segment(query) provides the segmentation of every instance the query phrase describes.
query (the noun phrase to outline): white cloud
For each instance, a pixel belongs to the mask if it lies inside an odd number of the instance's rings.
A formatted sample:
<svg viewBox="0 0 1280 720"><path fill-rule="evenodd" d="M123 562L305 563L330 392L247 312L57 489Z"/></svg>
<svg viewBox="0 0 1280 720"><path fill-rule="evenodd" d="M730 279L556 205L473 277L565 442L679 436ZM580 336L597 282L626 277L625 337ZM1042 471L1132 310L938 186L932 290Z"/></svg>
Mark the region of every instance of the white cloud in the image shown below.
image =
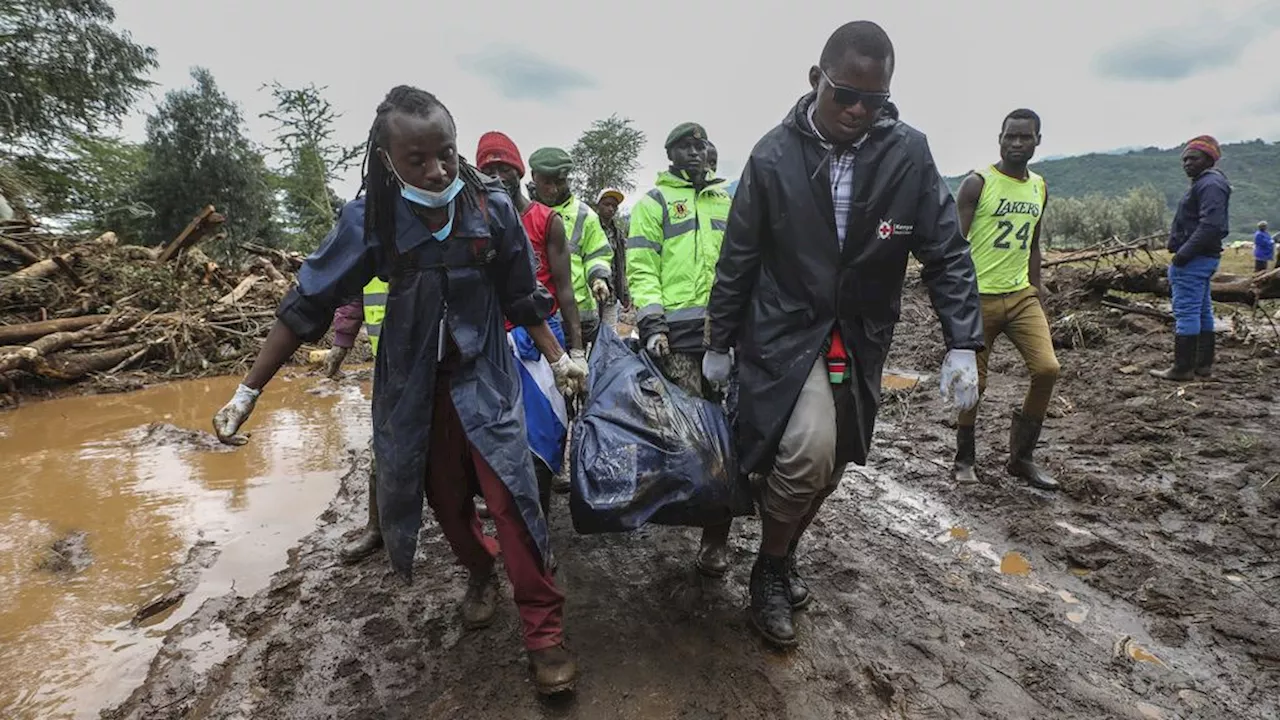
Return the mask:
<svg viewBox="0 0 1280 720"><path fill-rule="evenodd" d="M120 26L159 51L158 91L184 86L191 66L208 66L225 92L244 106L253 137L266 142L271 124L256 118L271 102L259 86L273 80L296 86L312 82L329 87L328 96L341 113L339 131L348 143L364 139L377 102L390 87L405 82L435 92L458 120L461 146L469 157L481 133L496 128L511 135L526 156L544 144L568 147L592 121L616 113L630 118L649 136L638 184L645 188L666 162L661 142L672 127L689 119L703 124L719 149L721 175L735 177L754 143L807 91L807 73L830 32L843 22L864 17L882 23L895 43L898 61L892 90L904 120L926 131L942 171L956 174L992 160L1000 119L1013 107L1030 106L1044 117L1044 155L1074 154L1125 146L1170 146L1207 131L1225 141L1280 136L1280 115L1263 111L1268 99L1280 96L1280 78L1271 72L1280 35L1275 25L1250 20L1271 18L1275 0L1220 0L1211 12L1194 0L1133 1L1078 0L1072 3L908 2L885 4L864 16L843 2L711 2L656 0L627 6L569 0L559 5L507 2L457 3L393 1L329 2L222 0L214 5L186 0L115 0ZM1233 62L1195 66L1188 77L1136 82L1135 72L1099 73L1098 60L1151 35L1154 16L1162 28L1205 29L1205 37L1222 38L1249 21L1248 43ZM1198 36L1179 30L1168 34L1171 42L1193 44ZM354 173L339 193L350 196L359 181ZM488 56L487 73L476 74L475 58ZM140 138L142 122L134 119L127 132Z"/></svg>

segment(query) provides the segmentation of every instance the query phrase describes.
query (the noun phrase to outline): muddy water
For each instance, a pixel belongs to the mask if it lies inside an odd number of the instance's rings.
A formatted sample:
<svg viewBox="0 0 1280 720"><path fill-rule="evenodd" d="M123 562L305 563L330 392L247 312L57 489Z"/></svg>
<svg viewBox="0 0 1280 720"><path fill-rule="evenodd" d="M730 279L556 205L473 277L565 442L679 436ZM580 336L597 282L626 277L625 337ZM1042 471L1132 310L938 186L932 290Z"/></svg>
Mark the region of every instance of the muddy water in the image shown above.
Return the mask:
<svg viewBox="0 0 1280 720"><path fill-rule="evenodd" d="M363 446L369 435L367 388L313 379L278 379L263 396L247 429L254 437L247 446L231 450L219 445L207 431L212 414L231 394L238 380L224 378L171 384L125 395L76 397L28 405L0 416L0 684L0 718L96 717L98 708L120 701L143 677L164 632L206 600L232 590L246 596L258 591L287 560L285 551L311 529L331 498L346 460L345 448ZM134 613L175 587L175 570L197 543L204 549L198 583L179 604L133 625Z"/></svg>

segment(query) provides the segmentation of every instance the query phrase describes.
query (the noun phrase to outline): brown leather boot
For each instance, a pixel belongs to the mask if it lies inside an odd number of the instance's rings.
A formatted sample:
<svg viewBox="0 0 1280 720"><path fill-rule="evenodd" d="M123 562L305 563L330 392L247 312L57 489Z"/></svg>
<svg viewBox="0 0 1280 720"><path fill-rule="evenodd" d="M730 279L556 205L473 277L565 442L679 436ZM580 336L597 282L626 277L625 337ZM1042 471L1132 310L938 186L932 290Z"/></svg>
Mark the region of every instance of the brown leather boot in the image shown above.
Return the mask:
<svg viewBox="0 0 1280 720"><path fill-rule="evenodd" d="M537 692L542 695L553 695L572 691L576 682L578 672L576 662L571 652L562 644L543 649L530 651L528 655L530 667Z"/></svg>
<svg viewBox="0 0 1280 720"><path fill-rule="evenodd" d="M468 587L461 604L461 611L464 628L471 630L487 627L493 622L498 595L497 580L492 564L488 569L470 571Z"/></svg>
<svg viewBox="0 0 1280 720"><path fill-rule="evenodd" d="M345 564L354 564L383 548L383 539L381 535L377 505L376 474L372 469L369 475L368 517L366 526L362 533L339 550L339 559Z"/></svg>

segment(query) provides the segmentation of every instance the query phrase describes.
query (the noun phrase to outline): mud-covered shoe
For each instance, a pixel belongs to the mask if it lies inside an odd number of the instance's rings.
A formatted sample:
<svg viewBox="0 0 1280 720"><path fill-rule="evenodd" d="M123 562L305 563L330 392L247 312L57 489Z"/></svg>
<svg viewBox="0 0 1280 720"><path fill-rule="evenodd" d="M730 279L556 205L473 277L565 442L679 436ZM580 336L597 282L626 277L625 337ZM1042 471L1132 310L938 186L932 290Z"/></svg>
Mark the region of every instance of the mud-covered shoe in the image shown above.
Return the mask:
<svg viewBox="0 0 1280 720"><path fill-rule="evenodd" d="M542 695L553 695L572 691L578 674L576 661L570 651L562 644L547 648L529 651L528 655L530 668L537 692Z"/></svg>
<svg viewBox="0 0 1280 720"><path fill-rule="evenodd" d="M698 552L695 561L695 566L703 576L711 578L722 578L729 568L729 550L727 542L730 528L727 524L707 527L703 529Z"/></svg>
<svg viewBox="0 0 1280 720"><path fill-rule="evenodd" d="M492 566L486 569L470 571L468 586L461 605L461 611L464 627L470 630L486 627L492 623L495 614L498 594L497 589L497 579Z"/></svg>
<svg viewBox="0 0 1280 720"><path fill-rule="evenodd" d="M770 644L783 649L795 646L798 642L795 634L788 576L787 558L770 556L760 553L753 567L750 580L750 593L751 605L749 613L750 624Z"/></svg>
<svg viewBox="0 0 1280 720"><path fill-rule="evenodd" d="M978 482L975 466L976 462L976 449L975 426L957 426L956 441L957 448L953 468L953 479L958 484L970 484Z"/></svg>
<svg viewBox="0 0 1280 720"><path fill-rule="evenodd" d="M558 494L569 494L571 486L569 475L569 463L566 462L559 473L553 474L551 482L551 487L552 491Z"/></svg>
<svg viewBox="0 0 1280 720"><path fill-rule="evenodd" d="M807 582L799 575L794 554L787 557L788 571L789 593L790 604L793 610L799 610L805 608L810 602L812 598Z"/></svg>
<svg viewBox="0 0 1280 720"><path fill-rule="evenodd" d="M383 548L383 541L381 533L377 526L365 528L356 538L342 546L339 551L339 558L345 564L355 564L375 553Z"/></svg>
<svg viewBox="0 0 1280 720"><path fill-rule="evenodd" d="M339 560L345 564L354 564L383 548L383 540L380 529L377 501L376 472L371 469L368 479L368 514L366 526L362 533L356 538L339 549Z"/></svg>

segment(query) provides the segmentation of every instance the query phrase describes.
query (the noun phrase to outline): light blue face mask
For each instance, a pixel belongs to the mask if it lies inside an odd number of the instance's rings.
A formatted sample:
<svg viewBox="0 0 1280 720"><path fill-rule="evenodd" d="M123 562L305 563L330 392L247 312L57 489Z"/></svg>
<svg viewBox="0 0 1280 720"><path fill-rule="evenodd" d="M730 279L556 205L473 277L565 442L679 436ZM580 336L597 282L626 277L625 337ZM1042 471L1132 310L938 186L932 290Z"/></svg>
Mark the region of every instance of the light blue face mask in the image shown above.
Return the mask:
<svg viewBox="0 0 1280 720"><path fill-rule="evenodd" d="M456 203L450 202L448 206L448 220L442 228L432 233L433 238L438 241L445 241L449 236L453 227Z"/></svg>
<svg viewBox="0 0 1280 720"><path fill-rule="evenodd" d="M437 209L450 205L463 188L464 184L460 175L455 177L454 181L442 191L432 191L412 185L403 180L388 157L383 153L383 161L391 171L401 186L401 195L405 200L428 208Z"/></svg>

